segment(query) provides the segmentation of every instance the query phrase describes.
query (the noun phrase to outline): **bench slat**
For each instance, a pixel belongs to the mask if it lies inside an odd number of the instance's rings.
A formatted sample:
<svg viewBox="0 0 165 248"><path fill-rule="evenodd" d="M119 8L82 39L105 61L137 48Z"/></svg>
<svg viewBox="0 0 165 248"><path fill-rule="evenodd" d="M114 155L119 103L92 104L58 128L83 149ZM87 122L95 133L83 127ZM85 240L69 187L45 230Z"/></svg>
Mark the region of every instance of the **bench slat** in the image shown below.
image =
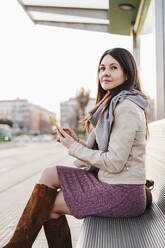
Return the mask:
<svg viewBox="0 0 165 248"><path fill-rule="evenodd" d="M85 218L82 226L81 235L78 241L76 248L136 248L143 248L147 247L154 248L165 248L165 239L162 237L165 237L165 220L164 216L162 212L156 204L153 204L153 208L146 211L145 215L133 218L107 218L91 216Z"/></svg>

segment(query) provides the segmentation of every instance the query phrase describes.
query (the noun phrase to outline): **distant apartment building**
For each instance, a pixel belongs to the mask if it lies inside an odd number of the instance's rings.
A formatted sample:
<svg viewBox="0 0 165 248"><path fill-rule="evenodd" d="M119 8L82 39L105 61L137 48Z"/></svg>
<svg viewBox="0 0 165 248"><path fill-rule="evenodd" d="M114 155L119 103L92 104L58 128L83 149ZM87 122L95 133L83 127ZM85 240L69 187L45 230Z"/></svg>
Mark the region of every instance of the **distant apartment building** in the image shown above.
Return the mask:
<svg viewBox="0 0 165 248"><path fill-rule="evenodd" d="M80 115L81 117L81 110L77 101L76 98L70 98L69 100L61 103L60 106L60 124L62 128L75 128L77 127L77 123L79 118ZM87 113L94 105L96 100L94 98L90 98L88 103L86 107L85 108L85 113Z"/></svg>
<svg viewBox="0 0 165 248"><path fill-rule="evenodd" d="M51 133L52 131L52 125L49 119L49 115L54 115L52 116L56 117L55 113L53 113L37 105L35 105L31 103L24 99L16 99L14 100L1 100L0 103L0 119L7 119L12 121L13 123L13 132L16 133L37 134L47 133Z"/></svg>

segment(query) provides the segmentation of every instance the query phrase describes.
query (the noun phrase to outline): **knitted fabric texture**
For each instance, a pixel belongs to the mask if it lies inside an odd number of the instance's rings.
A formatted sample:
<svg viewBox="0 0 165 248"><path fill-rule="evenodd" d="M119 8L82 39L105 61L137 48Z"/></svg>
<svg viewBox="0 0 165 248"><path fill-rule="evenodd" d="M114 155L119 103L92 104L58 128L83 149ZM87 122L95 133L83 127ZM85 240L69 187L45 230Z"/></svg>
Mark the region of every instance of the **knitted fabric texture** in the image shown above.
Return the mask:
<svg viewBox="0 0 165 248"><path fill-rule="evenodd" d="M73 216L79 219L81 219L87 216L92 215L106 217L132 217L140 215L144 213L146 206L145 185L127 184L109 184L101 181L92 173L81 169L68 167L64 166L56 166L60 183L65 201Z"/></svg>

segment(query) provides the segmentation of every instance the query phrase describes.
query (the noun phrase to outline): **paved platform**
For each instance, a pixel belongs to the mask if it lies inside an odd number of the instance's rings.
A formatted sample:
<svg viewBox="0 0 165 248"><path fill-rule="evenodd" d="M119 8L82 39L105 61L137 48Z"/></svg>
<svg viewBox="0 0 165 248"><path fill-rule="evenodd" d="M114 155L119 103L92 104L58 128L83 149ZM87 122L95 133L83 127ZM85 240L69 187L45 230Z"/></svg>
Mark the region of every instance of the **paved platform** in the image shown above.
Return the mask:
<svg viewBox="0 0 165 248"><path fill-rule="evenodd" d="M0 149L0 200L0 248L8 241L12 234L15 228L17 222L31 193L31 192L41 173L44 168L52 166L56 164L71 166L73 166L72 161L74 159L67 155L67 150L63 149L61 145L51 142L53 143L35 144L27 144L14 146L10 145L9 148L3 149L5 148ZM75 248L78 238L82 222L82 220L79 220L71 216L67 216L68 221L71 229L73 248ZM44 234L43 230L41 230L33 246L35 248L44 248L48 247Z"/></svg>

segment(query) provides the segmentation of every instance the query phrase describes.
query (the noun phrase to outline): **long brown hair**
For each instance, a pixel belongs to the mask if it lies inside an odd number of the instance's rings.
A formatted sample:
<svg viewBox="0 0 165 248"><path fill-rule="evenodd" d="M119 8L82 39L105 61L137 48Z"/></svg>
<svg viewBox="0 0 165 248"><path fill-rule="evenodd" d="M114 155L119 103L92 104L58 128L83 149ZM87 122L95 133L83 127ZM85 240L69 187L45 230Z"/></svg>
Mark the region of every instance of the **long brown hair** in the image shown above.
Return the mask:
<svg viewBox="0 0 165 248"><path fill-rule="evenodd" d="M127 50L123 48L114 48L108 50L104 52L100 59L98 67L97 76L98 87L96 100L96 104L94 108L88 112L87 116L81 121L85 124L85 127L88 133L90 132L90 126L89 117L91 117L95 112L101 104L103 104L102 115L109 105L112 98L120 92L120 91L125 90L137 89L145 98L147 98L145 94L142 91L141 85L135 60L131 53ZM113 57L121 66L127 78L122 84L109 91L104 90L101 86L99 78L99 71L100 65L103 59L106 55L109 55ZM146 138L147 138L149 134L148 123L148 115L146 110L143 112L145 113L146 123Z"/></svg>

